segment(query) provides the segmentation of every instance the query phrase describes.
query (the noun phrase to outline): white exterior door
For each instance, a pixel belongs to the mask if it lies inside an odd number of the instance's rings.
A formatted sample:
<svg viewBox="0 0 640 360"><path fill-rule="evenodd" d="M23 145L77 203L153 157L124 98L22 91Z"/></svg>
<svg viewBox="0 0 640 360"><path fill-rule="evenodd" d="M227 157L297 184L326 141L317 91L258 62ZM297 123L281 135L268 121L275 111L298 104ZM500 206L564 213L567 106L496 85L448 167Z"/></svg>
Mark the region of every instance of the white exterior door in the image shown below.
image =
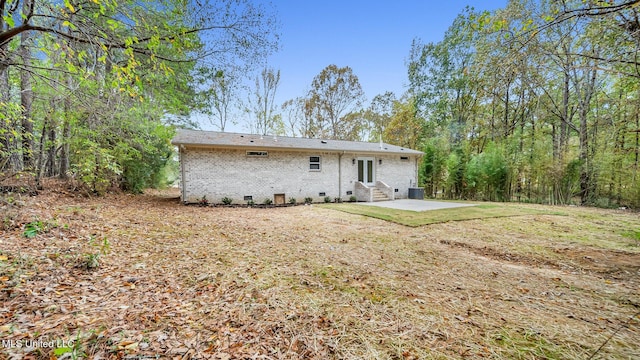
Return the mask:
<svg viewBox="0 0 640 360"><path fill-rule="evenodd" d="M358 158L358 181L359 181L369 186L375 185L375 159L371 157L362 158Z"/></svg>

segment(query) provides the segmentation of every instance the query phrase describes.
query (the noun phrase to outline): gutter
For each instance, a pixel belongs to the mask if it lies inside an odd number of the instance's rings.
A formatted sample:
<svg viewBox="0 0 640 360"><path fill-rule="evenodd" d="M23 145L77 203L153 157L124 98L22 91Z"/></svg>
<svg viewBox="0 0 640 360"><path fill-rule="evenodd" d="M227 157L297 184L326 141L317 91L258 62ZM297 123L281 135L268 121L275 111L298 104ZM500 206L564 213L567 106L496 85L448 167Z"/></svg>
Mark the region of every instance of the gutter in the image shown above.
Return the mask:
<svg viewBox="0 0 640 360"><path fill-rule="evenodd" d="M304 152L310 151L332 153L346 153L347 150L351 153L354 153L366 155L378 155L382 154L389 155L398 155L409 156L414 155L423 156L425 153L411 149L406 149L403 151L383 150L336 149L332 149L313 147L306 148L294 147L279 147L264 145L266 146L254 145L216 145L197 143L172 142L173 145L187 147L205 149L228 149L237 150L256 149L270 151L281 151Z"/></svg>

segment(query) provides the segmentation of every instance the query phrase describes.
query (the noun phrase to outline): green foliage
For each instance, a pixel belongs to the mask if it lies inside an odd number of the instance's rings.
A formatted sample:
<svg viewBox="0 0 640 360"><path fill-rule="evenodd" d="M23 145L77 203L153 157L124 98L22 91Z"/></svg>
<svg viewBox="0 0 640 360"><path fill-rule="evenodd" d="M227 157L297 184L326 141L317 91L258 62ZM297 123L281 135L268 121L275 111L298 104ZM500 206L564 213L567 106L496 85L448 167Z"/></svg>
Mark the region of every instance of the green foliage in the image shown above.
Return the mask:
<svg viewBox="0 0 640 360"><path fill-rule="evenodd" d="M24 229L23 236L27 238L33 238L45 230L45 224L41 221L33 221L31 222L26 224Z"/></svg>
<svg viewBox="0 0 640 360"><path fill-rule="evenodd" d="M309 204L313 203L313 198L309 197L305 197L304 202L305 204Z"/></svg>
<svg viewBox="0 0 640 360"><path fill-rule="evenodd" d="M103 241L97 242L95 237L92 236L89 240L89 244L93 251L85 253L83 262L81 266L89 270L98 268L100 265L100 260L101 256L107 255L110 250L110 244L106 237L101 240Z"/></svg>
<svg viewBox="0 0 640 360"><path fill-rule="evenodd" d="M105 193L108 190L109 186L117 183L118 177L122 171L120 164L117 163L115 157L110 149L104 148L97 142L93 140L88 136L80 136L74 138L71 145L72 153L72 165L71 169L75 176L93 192L100 195Z"/></svg>
<svg viewBox="0 0 640 360"><path fill-rule="evenodd" d="M350 202L356 202L357 200L356 196L352 196L354 195L350 196L349 201Z"/></svg>
<svg viewBox="0 0 640 360"><path fill-rule="evenodd" d="M121 183L121 187L126 190L136 193L140 193L145 188L150 187L155 188L167 185L163 171L166 167L169 161L173 156L173 151L170 141L174 134L174 130L160 124L148 123L138 124L136 135L133 137L122 147L123 151L121 160L123 169Z"/></svg>
<svg viewBox="0 0 640 360"><path fill-rule="evenodd" d="M295 205L297 202L296 198L292 197L290 197L288 201L289 201L290 204Z"/></svg>
<svg viewBox="0 0 640 360"><path fill-rule="evenodd" d="M570 203L573 196L577 194L580 190L580 175L583 163L580 159L574 159L568 163L561 175L558 191L562 191L558 197L564 204Z"/></svg>
<svg viewBox="0 0 640 360"><path fill-rule="evenodd" d="M326 203L330 203L332 200L333 199L329 196L325 196L324 198L324 202Z"/></svg>
<svg viewBox="0 0 640 360"><path fill-rule="evenodd" d="M383 134L386 141L395 145L412 149L417 149L425 136L425 121L419 114L416 107L417 103L415 98L411 98L405 101L394 101L392 110L391 121L386 127Z"/></svg>
<svg viewBox="0 0 640 360"><path fill-rule="evenodd" d="M632 231L627 231L623 233L623 236L635 240L640 243L640 230L630 230Z"/></svg>
<svg viewBox="0 0 640 360"><path fill-rule="evenodd" d="M472 197L479 197L485 200L494 201L504 201L508 200L506 196L508 193L508 186L509 168L500 148L493 144L489 144L484 152L473 156L467 165L465 172L466 192Z"/></svg>
<svg viewBox="0 0 640 360"><path fill-rule="evenodd" d="M23 236L27 238L33 238L39 234L49 232L51 229L59 227L59 225L56 220L43 221L39 220L35 220L24 225ZM68 225L64 225L63 228L68 228Z"/></svg>
<svg viewBox="0 0 640 360"><path fill-rule="evenodd" d="M199 205L204 207L209 205L209 201L206 196L207 195L203 195L199 200L198 198L198 203Z"/></svg>
<svg viewBox="0 0 640 360"><path fill-rule="evenodd" d="M304 105L305 118L309 121L307 132L302 136L310 137L347 140L359 140L359 133L362 127L361 117L358 113L364 99L364 94L358 78L350 67L339 67L332 64L325 68L313 79L309 93Z"/></svg>
<svg viewBox="0 0 640 360"><path fill-rule="evenodd" d="M57 357L62 357L66 354L69 354L71 359L74 360L79 359L83 359L87 357L87 355L84 350L82 344L82 340L81 335L79 330L76 336L71 345L70 342L67 346L59 347L54 349L53 354Z"/></svg>
<svg viewBox="0 0 640 360"><path fill-rule="evenodd" d="M244 69L275 49L277 41L275 19L267 7L244 0L203 1L197 4L178 1L44 2L13 0L0 5L5 26L0 29L3 46L0 52L0 61L10 78L0 80L9 86L0 86L0 172L21 170L23 166L35 169L36 176L69 176L90 192L101 195L115 187L138 194L148 187L164 187L177 177L173 149L170 143L174 129L169 124L193 124L186 119L202 99L197 97L196 66L202 67L201 60L223 65L231 63Z"/></svg>
<svg viewBox="0 0 640 360"><path fill-rule="evenodd" d="M425 153L419 172L420 181L431 194L444 187L444 197L492 200L511 200L563 204L578 203L605 207L640 206L639 170L640 136L637 109L629 104L637 102L640 96L640 80L630 75L639 62L632 57L640 48L633 32L619 24L614 17L631 18L633 11L627 5L619 7L606 16L594 18L586 16L558 17L561 12L580 14L588 13L595 5L577 1L567 3L510 1L505 8L492 12L476 12L468 7L456 18L440 42L424 44L415 39L408 58L409 96L415 99L417 117L426 119L420 128L428 140L422 148ZM405 117L401 124L409 123L410 117ZM402 142L402 138L397 136L393 140Z"/></svg>
<svg viewBox="0 0 640 360"><path fill-rule="evenodd" d="M447 175L446 188L446 193L449 198L462 198L466 185L464 179L464 175L466 167L466 156L461 148L456 151L449 154L446 163Z"/></svg>
<svg viewBox="0 0 640 360"><path fill-rule="evenodd" d="M18 131L19 127L16 125L21 117L22 108L19 104L11 102L3 102L0 96L0 139L2 139L0 142L0 175L3 175L3 169L7 167L9 160L13 157L20 155L20 149L16 144L21 141L23 135Z"/></svg>
<svg viewBox="0 0 640 360"><path fill-rule="evenodd" d="M96 253L89 253L85 255L84 267L88 269L93 269L98 268L100 264L99 260L100 254Z"/></svg>
<svg viewBox="0 0 640 360"><path fill-rule="evenodd" d="M262 203L262 204L267 205L271 205L273 203L272 199L268 198L265 198Z"/></svg>
<svg viewBox="0 0 640 360"><path fill-rule="evenodd" d="M426 192L429 197L435 197L438 187L442 185L444 175L445 175L447 155L446 152L446 148L441 139L430 139L423 148L424 156L423 156L419 173L419 183L424 184Z"/></svg>
<svg viewBox="0 0 640 360"><path fill-rule="evenodd" d="M156 188L168 185L167 175L171 170L170 165L175 168L174 153L170 141L174 133L173 129L163 125L158 121L133 119L125 114L118 114L119 122L103 122L98 129L91 129L88 123L76 122L69 143L71 154L71 173L94 193L104 194L111 186L135 193L140 193L144 189L150 187ZM130 113L138 113L144 111L145 104L138 104L137 108L128 109Z"/></svg>
<svg viewBox="0 0 640 360"><path fill-rule="evenodd" d="M255 201L253 200L248 200L247 203L247 205L251 207L255 205Z"/></svg>
<svg viewBox="0 0 640 360"><path fill-rule="evenodd" d="M231 198L227 197L223 197L221 200L224 205L231 205L233 201Z"/></svg>
<svg viewBox="0 0 640 360"><path fill-rule="evenodd" d="M625 198L629 199L628 202L628 206L630 206L636 208L640 208L640 182L636 182L634 186L632 186L629 190L629 195L625 196Z"/></svg>

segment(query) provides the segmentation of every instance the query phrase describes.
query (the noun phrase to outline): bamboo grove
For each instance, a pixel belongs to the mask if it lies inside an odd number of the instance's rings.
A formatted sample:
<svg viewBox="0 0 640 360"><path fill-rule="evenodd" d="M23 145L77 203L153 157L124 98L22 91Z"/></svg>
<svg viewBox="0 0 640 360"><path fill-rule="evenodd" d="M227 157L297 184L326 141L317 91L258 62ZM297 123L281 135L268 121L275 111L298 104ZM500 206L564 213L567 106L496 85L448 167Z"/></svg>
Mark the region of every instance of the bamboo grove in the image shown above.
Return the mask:
<svg viewBox="0 0 640 360"><path fill-rule="evenodd" d="M415 39L408 61L409 94L416 118L422 119L421 138L425 153L421 174L428 194L456 198L606 206L640 207L640 178L638 173L640 144L640 24L637 9L638 1L543 1L513 0L503 9L490 13L468 9L455 20L441 42L424 44Z"/></svg>

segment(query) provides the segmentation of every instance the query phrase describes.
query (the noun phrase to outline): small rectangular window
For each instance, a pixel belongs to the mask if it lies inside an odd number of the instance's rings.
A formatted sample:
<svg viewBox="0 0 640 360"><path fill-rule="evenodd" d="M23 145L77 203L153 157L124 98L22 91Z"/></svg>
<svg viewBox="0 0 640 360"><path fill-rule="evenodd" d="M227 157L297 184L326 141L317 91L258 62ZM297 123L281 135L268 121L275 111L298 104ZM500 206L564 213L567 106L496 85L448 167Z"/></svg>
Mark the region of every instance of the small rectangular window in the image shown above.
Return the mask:
<svg viewBox="0 0 640 360"><path fill-rule="evenodd" d="M404 161L408 161L410 159L406 156L402 156L401 155L400 160Z"/></svg>
<svg viewBox="0 0 640 360"><path fill-rule="evenodd" d="M320 171L321 169L321 158L318 156L313 156L309 157L309 170L312 171Z"/></svg>
<svg viewBox="0 0 640 360"><path fill-rule="evenodd" d="M246 151L246 156L249 157L266 157L268 156L268 152L266 151Z"/></svg>

